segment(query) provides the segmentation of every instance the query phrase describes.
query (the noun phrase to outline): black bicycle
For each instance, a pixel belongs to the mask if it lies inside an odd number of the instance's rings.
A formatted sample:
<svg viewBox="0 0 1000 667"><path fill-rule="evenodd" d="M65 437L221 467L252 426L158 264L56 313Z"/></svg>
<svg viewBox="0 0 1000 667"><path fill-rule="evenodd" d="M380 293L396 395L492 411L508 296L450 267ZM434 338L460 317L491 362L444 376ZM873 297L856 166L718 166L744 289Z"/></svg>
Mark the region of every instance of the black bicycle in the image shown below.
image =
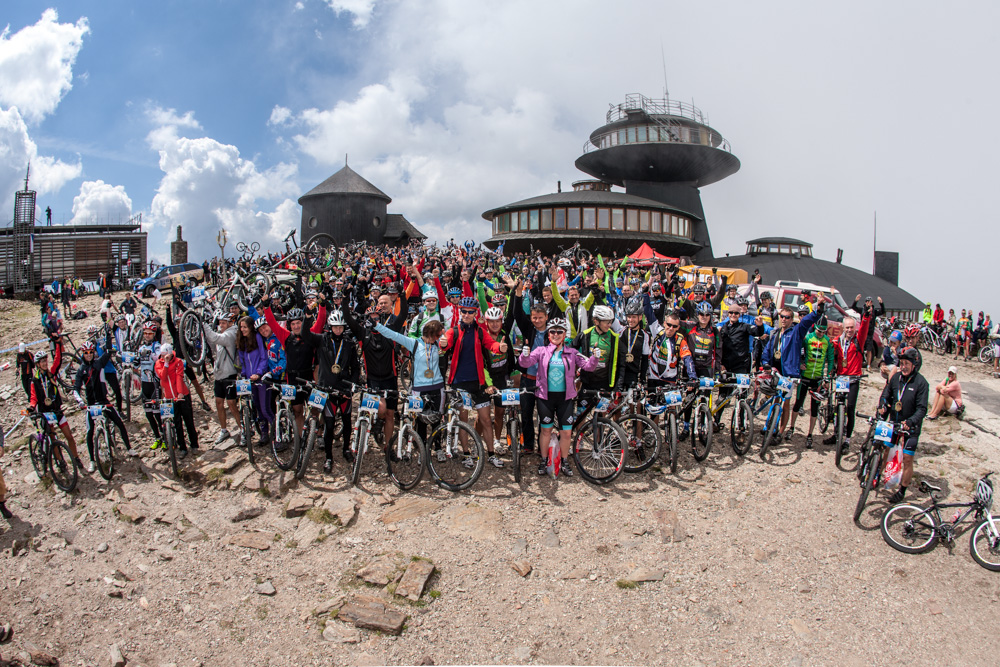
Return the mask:
<svg viewBox="0 0 1000 667"><path fill-rule="evenodd" d="M900 504L893 507L883 515L881 530L884 540L895 549L908 554L920 554L931 550L939 540L949 545L955 540L958 526L971 516L975 518L976 523L970 536L970 552L974 560L983 567L992 571L1000 571L1000 520L991 516L993 488L990 478L993 473L987 473L978 482L971 502L961 503L940 503L937 494L943 490L922 480L919 491L930 494L931 504L927 508L911 504ZM957 509L948 522L942 519L941 510Z"/></svg>
<svg viewBox="0 0 1000 667"><path fill-rule="evenodd" d="M79 473L77 464L67 444L55 436L58 425L58 418L55 413L49 412L44 413L24 411L21 413L30 415L35 426L36 434L29 439L29 454L35 471L40 479L51 472L51 478L58 488L67 493L72 492L76 486Z"/></svg>
<svg viewBox="0 0 1000 667"><path fill-rule="evenodd" d="M866 416L859 413L857 417L868 421L870 426L867 436L861 448L858 470L858 475L861 482L861 490L854 514L855 523L860 519L871 491L877 488L881 482L881 477L888 459L891 445L904 435L901 429L904 423L881 421L873 416Z"/></svg>

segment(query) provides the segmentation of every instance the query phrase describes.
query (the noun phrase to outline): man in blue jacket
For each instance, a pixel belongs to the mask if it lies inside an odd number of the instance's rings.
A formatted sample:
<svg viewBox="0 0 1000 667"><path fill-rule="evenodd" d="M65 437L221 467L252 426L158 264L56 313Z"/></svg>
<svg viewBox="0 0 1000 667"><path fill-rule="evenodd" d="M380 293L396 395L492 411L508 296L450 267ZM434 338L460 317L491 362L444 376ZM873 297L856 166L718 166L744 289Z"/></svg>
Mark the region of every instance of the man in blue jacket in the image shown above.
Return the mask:
<svg viewBox="0 0 1000 667"><path fill-rule="evenodd" d="M801 350L805 336L822 315L825 309L825 296L818 293L813 311L802 316L798 324L793 324L794 313L787 305L779 311L777 327L772 333L765 347L762 357L762 367L772 369L783 376L797 378L801 376ZM785 428L791 413L789 400L791 396L791 392L785 402L780 425L781 434L785 434ZM786 440L790 439L790 432L784 436Z"/></svg>

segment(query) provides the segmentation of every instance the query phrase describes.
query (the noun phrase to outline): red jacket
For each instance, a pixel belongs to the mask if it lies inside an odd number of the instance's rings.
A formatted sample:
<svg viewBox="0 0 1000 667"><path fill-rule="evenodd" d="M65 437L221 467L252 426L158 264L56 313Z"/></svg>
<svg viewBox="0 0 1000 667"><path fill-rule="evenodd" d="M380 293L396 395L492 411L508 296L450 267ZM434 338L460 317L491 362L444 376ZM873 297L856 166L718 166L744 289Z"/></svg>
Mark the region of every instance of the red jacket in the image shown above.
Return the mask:
<svg viewBox="0 0 1000 667"><path fill-rule="evenodd" d="M488 331L477 323L476 330L480 337L480 344L475 346L476 364L478 377L481 384L485 385L485 378L483 348L488 349L491 353L500 354L500 343L495 341L491 336ZM458 353L462 349L463 329L460 325L446 330L443 338L445 345L442 351L454 348L449 368L447 381L451 384L457 371L458 365Z"/></svg>
<svg viewBox="0 0 1000 667"><path fill-rule="evenodd" d="M167 399L182 399L191 394L184 378L184 362L175 354L169 365L165 365L162 357L158 358L154 366L154 371L160 379L163 397Z"/></svg>
<svg viewBox="0 0 1000 667"><path fill-rule="evenodd" d="M862 319L855 337L844 346L841 345L841 336L834 340L835 351L837 358L837 375L861 376L864 359L863 342L866 338L867 332L871 322L871 316L866 314Z"/></svg>

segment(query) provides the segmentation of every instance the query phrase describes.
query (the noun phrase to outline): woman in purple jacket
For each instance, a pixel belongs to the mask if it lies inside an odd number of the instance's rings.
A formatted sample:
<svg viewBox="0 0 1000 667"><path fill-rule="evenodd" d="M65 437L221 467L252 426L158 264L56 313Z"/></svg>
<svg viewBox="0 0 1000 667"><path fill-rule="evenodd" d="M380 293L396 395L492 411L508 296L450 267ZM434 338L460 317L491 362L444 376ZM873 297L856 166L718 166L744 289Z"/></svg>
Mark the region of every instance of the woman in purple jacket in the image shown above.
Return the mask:
<svg viewBox="0 0 1000 667"><path fill-rule="evenodd" d="M571 434L574 417L574 399L577 394L575 382L577 370L593 371L599 362L597 357L584 357L574 348L564 346L567 327L565 320L557 318L549 321L547 328L548 344L531 350L528 346L524 347L518 361L524 369L538 364L535 393L542 432L540 443L549 443L551 431L557 419L560 425L561 475L573 476L568 462ZM539 466L538 475L545 475L551 466L556 466L554 461L547 464L544 457Z"/></svg>
<svg viewBox="0 0 1000 667"><path fill-rule="evenodd" d="M252 399L255 410L258 416L258 426L261 434L259 443L262 447L269 444L269 436L274 419L270 403L267 399L267 387L258 380L269 371L267 349L264 339L256 330L253 319L249 317L241 317L236 340L236 346L241 367L241 376L257 383L252 385Z"/></svg>

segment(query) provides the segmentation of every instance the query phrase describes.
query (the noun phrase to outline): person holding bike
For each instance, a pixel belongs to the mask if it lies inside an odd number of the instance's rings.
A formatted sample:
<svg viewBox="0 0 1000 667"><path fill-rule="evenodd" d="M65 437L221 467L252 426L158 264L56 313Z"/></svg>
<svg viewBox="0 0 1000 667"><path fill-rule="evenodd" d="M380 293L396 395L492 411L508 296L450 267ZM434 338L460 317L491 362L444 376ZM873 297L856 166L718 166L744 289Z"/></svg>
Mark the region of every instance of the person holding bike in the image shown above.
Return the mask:
<svg viewBox="0 0 1000 667"><path fill-rule="evenodd" d="M850 376L850 387L845 407L846 413L845 442L849 444L855 424L856 407L864 365L864 351L863 342L868 329L873 326L872 313L868 313L861 319L860 328L856 319L849 317L845 317L842 324L842 334L833 342L838 366L836 376ZM837 440L836 434L832 434L822 442L826 445L836 444Z"/></svg>
<svg viewBox="0 0 1000 667"><path fill-rule="evenodd" d="M137 351L138 367L144 411L153 433L154 441L150 448L154 450L165 447L161 434L161 422L159 413L155 405L159 392L158 380L154 369L155 363L159 355L160 343L156 341L157 326L155 322L147 321L142 328L142 341Z"/></svg>
<svg viewBox="0 0 1000 667"><path fill-rule="evenodd" d="M34 355L28 351L26 344L22 342L18 344L18 351L15 362L15 378L20 378L21 384L27 398L30 400L31 390L31 378L34 371Z"/></svg>
<svg viewBox="0 0 1000 667"><path fill-rule="evenodd" d="M214 393L218 423L221 429L215 444L219 445L232 436L237 438L241 432L239 428L242 420L236 398L235 384L236 374L236 340L237 328L232 326L234 321L233 315L229 312L217 312L218 319L218 332L212 331L207 323L202 322L202 327L207 343L215 348L216 358L214 369ZM227 429L227 406L230 413L236 421L237 429L233 435Z"/></svg>
<svg viewBox="0 0 1000 667"><path fill-rule="evenodd" d="M319 328L326 320L326 309L321 296L321 303L317 317L317 322L311 330L304 328L304 313L300 308L294 308L288 312L286 319L287 328L279 324L272 313L267 301L264 301L264 316L267 324L284 348L286 360L286 382L293 385L299 380L311 381L314 373L316 350L324 342ZM307 397L304 392L297 392L291 403L296 419L297 427L301 432L305 421L303 406ZM284 442L278 445L284 447Z"/></svg>
<svg viewBox="0 0 1000 667"><path fill-rule="evenodd" d="M486 374L488 387L493 389L493 450L501 446L504 426L504 416L505 410L498 390L510 388L510 375L517 368L513 350L513 342L511 336L511 331L514 319L512 310L508 307L506 315L501 307L493 306L486 311L485 316L487 331L494 340L505 343L507 347L505 352L495 354L491 352L486 356Z"/></svg>
<svg viewBox="0 0 1000 667"><path fill-rule="evenodd" d="M735 374L750 374L752 366L752 344L760 336L765 335L767 328L759 315L755 318L742 314L746 306L746 299L740 295L727 311L726 321L718 330L721 372ZM731 386L721 386L719 390L719 402L724 401L735 389ZM722 410L715 415L715 430L721 429Z"/></svg>
<svg viewBox="0 0 1000 667"><path fill-rule="evenodd" d="M449 328L439 343L442 352L452 351L447 380L450 385L469 394L478 415L476 427L488 450L488 462L498 469L504 465L495 452L493 439L489 437L491 420L490 416L491 396L486 392L485 359L489 354L504 354L509 350L506 342L498 342L478 323L479 309L475 297L463 297L459 304L461 321L459 325ZM467 411L463 409L460 416L461 421L468 421ZM467 456L466 467L474 467L475 462ZM438 459L443 461L444 451L439 449Z"/></svg>
<svg viewBox="0 0 1000 667"><path fill-rule="evenodd" d="M185 377L190 381L199 397L201 403L201 407L207 412L212 412L206 400L203 387L191 365L185 363L184 368ZM168 331L172 341L172 345L175 351L180 348L178 346L180 339L179 332L176 327L174 320L172 307L168 307L166 313L166 323ZM211 362L211 356L206 349L205 362ZM121 351L121 347L115 347Z"/></svg>
<svg viewBox="0 0 1000 667"><path fill-rule="evenodd" d="M624 369L626 362L626 351L619 335L613 331L612 326L615 316L611 308L604 305L594 306L592 317L595 325L581 333L572 346L583 356L597 358L598 362L595 367L582 369L580 376L582 389L589 391L621 391L624 383ZM589 404L588 397L583 397L580 402L584 410ZM527 424L523 430L527 439Z"/></svg>
<svg viewBox="0 0 1000 667"><path fill-rule="evenodd" d="M440 320L432 319L425 323L421 337L415 339L397 332L380 323L375 326L375 331L393 341L411 353L413 361L413 381L412 392L424 399L424 413L440 413L444 404L444 379L440 366L440 352L439 341L444 331L444 325ZM424 420L417 420L416 427L419 435L426 441L426 424Z"/></svg>
<svg viewBox="0 0 1000 667"><path fill-rule="evenodd" d="M121 414L123 395L112 353L107 364L103 369L102 380L113 392L115 397L117 412ZM88 329L88 338L93 343L96 348L95 355L99 358L103 356L105 351L115 351L115 340L110 329L107 330L108 334L105 341L99 340L97 328L92 324Z"/></svg>
<svg viewBox="0 0 1000 667"><path fill-rule="evenodd" d="M74 396L83 411L89 406L105 406L105 414L118 428L129 456L137 456L138 452L132 449L125 425L117 409L112 408L109 404L106 386L101 377L114 352L111 343L111 336L108 332L103 353L98 357L96 345L91 341L87 341L80 346L81 362L76 374L74 385ZM87 433L86 438L90 462L87 469L91 474L96 470L93 437L95 421L87 409ZM80 395L81 388L84 392L84 397Z"/></svg>
<svg viewBox="0 0 1000 667"><path fill-rule="evenodd" d="M643 325L643 298L634 295L625 305L623 311L627 327L619 333L621 339L624 343L625 355L623 369L623 389L627 390L646 385L649 360L649 356L651 352L649 333Z"/></svg>
<svg viewBox="0 0 1000 667"><path fill-rule="evenodd" d="M791 417L788 432L794 433L797 418L804 405L806 396L812 391L818 393L831 374L835 373L837 366L834 346L827 335L827 321L825 317L821 317L810 332L804 338L801 356L801 380L798 386L797 394ZM806 438L806 448L811 449L813 445L813 432L819 412L821 401L812 395L810 403L810 417L808 431Z"/></svg>
<svg viewBox="0 0 1000 667"><path fill-rule="evenodd" d="M159 356L154 367L154 371L159 379L162 393L162 398L174 401L175 414L181 419L174 418L174 422L180 459L185 458L188 452L185 437L185 429L190 440L190 449L195 450L199 449L197 432L194 422L190 391L184 380L185 362L175 354L174 347L170 343L166 343L161 346Z"/></svg>
<svg viewBox="0 0 1000 667"><path fill-rule="evenodd" d="M327 330L323 335L321 344L317 346L318 376L317 385L324 390L330 390L336 394L329 397L324 410L324 450L326 458L324 465L324 471L329 474L333 467L333 455L334 421L338 416L342 423L343 457L349 464L354 462L354 457L350 448L351 418L353 387L359 380L360 370L356 341L345 335L346 323L344 312L334 309L326 319Z"/></svg>
<svg viewBox="0 0 1000 667"><path fill-rule="evenodd" d="M721 341L718 332L713 325L713 305L707 301L701 301L696 307L697 321L687 332L687 344L692 356L696 378L715 378L720 366L720 349ZM683 417L684 427L678 437L680 441L687 436L694 408L693 403L685 409Z"/></svg>
<svg viewBox="0 0 1000 667"><path fill-rule="evenodd" d="M71 453L78 467L84 470L84 465L79 458L75 439L63 411L63 401L58 382L54 374L49 369L48 355L43 349L34 354L35 371L32 378L31 393L29 400L30 408L36 410L39 414L49 412L54 414L58 426L65 438ZM91 462L90 473L96 469Z"/></svg>
<svg viewBox="0 0 1000 667"><path fill-rule="evenodd" d="M517 361L522 368L536 367L536 394L541 430L542 459L538 468L538 475L545 476L548 468L544 447L550 440L555 423L559 423L560 466L561 474L565 476L574 475L569 463L571 432L575 418L574 401L577 395L575 380L577 370L594 371L600 363L599 355L587 357L574 348L565 346L567 327L566 321L558 318L549 321L547 326L548 344L532 349L525 344ZM595 352L601 349L598 342L594 348Z"/></svg>
<svg viewBox="0 0 1000 667"><path fill-rule="evenodd" d="M508 307L525 342L532 350L547 344L547 334L548 308L541 302L531 304L529 313L525 313L522 298L524 286L524 280L513 281L509 276L505 279L509 288L514 291ZM523 440L523 453L530 453L534 451L535 443L535 427L534 416L537 400L533 390L535 386L537 367L533 365L526 368L521 377L520 388L524 390L520 396L521 419Z"/></svg>
<svg viewBox="0 0 1000 667"><path fill-rule="evenodd" d="M917 448L923 420L927 412L929 385L919 372L922 362L922 358L917 348L907 347L900 352L900 372L894 375L884 389L880 397L878 410L879 416L894 422L903 422L902 431L903 469L900 487L889 499L890 504L897 504L903 501L913 473L913 458Z"/></svg>
<svg viewBox="0 0 1000 667"><path fill-rule="evenodd" d="M259 446L264 447L270 444L270 426L274 421L274 416L267 399L267 387L259 380L268 370L268 358L264 339L257 330L252 319L248 316L240 320L236 337L236 348L240 363L240 374L242 378L248 379L253 383L252 388L252 404L258 418L258 426L260 433Z"/></svg>

